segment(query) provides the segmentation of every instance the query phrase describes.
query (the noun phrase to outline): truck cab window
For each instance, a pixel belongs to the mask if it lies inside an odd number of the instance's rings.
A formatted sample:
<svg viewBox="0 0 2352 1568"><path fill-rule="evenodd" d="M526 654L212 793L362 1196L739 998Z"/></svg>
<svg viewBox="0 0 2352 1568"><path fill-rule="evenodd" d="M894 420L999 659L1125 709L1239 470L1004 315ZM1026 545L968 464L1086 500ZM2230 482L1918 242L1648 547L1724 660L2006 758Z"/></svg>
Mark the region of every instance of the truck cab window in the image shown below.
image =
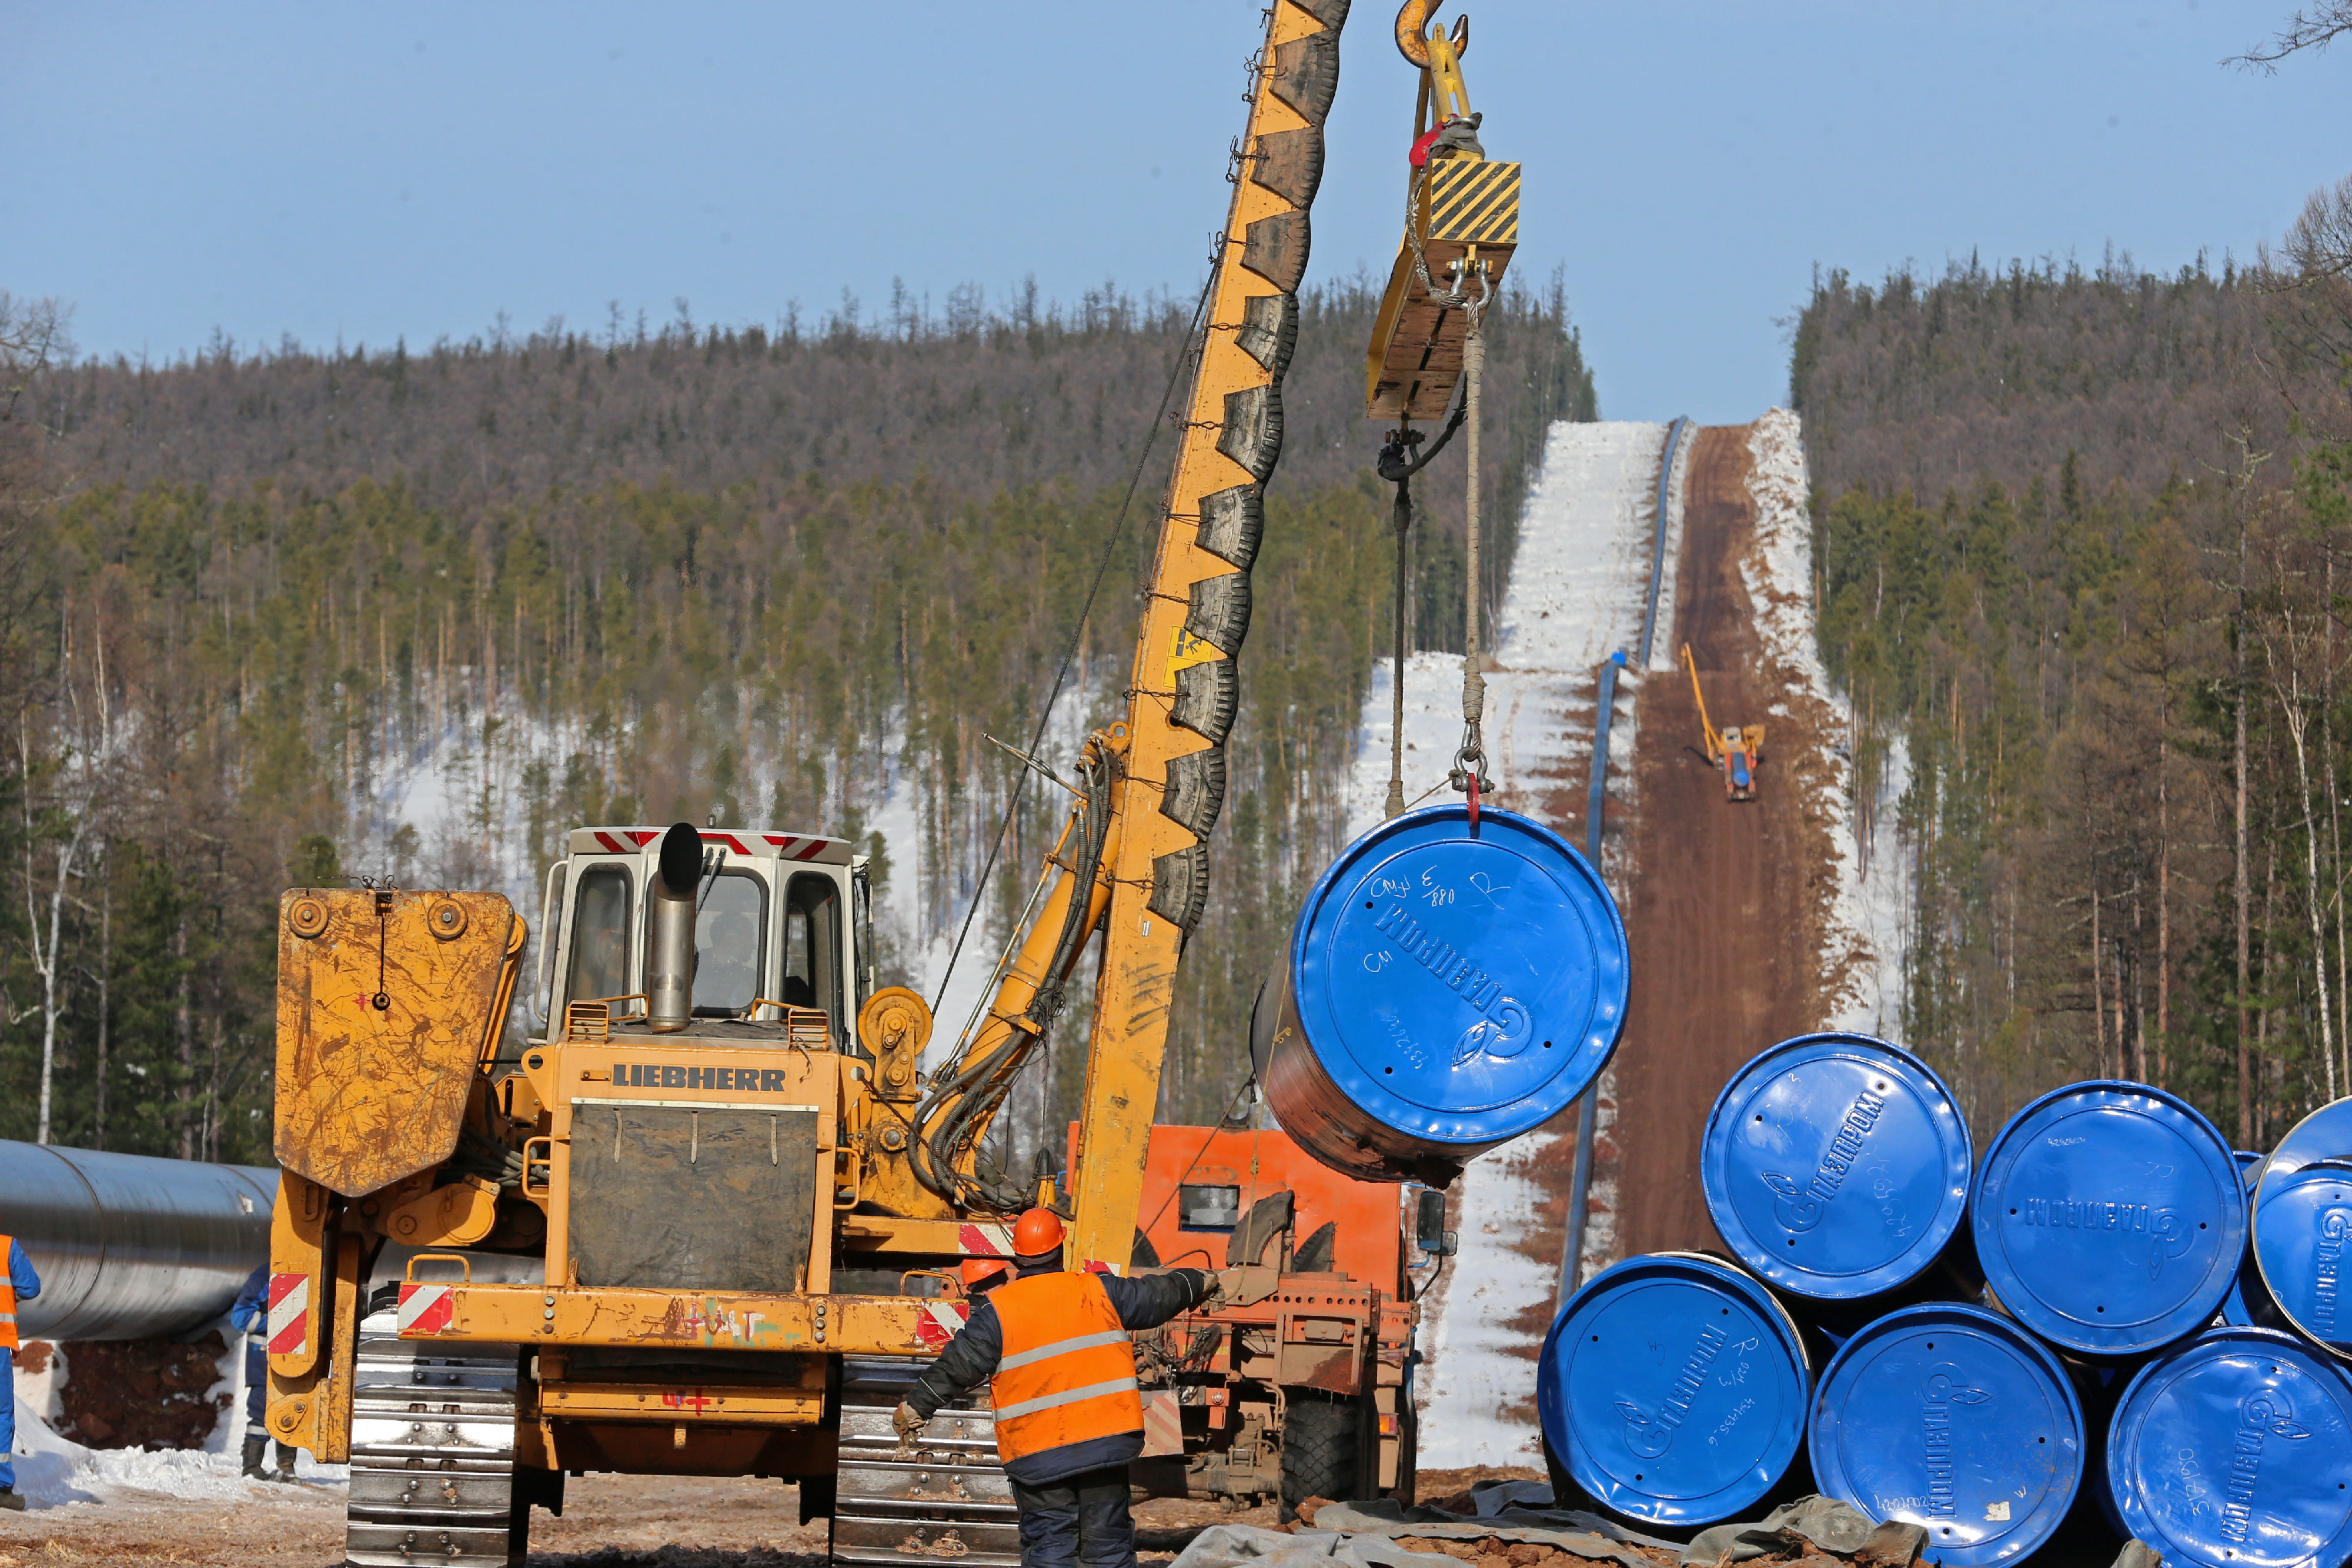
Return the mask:
<svg viewBox="0 0 2352 1568"><path fill-rule="evenodd" d="M840 937L840 902L835 883L825 876L804 873L793 877L788 886L782 986L777 999L791 1005L823 1009L837 1031L842 1028L839 988Z"/></svg>
<svg viewBox="0 0 2352 1568"><path fill-rule="evenodd" d="M565 992L566 1001L592 999L625 994L629 989L627 970L631 901L628 872L618 865L602 865L589 868L579 880L571 931L569 976Z"/></svg>
<svg viewBox="0 0 2352 1568"><path fill-rule="evenodd" d="M763 881L743 873L723 873L712 881L703 897L696 923L696 967L692 989L694 1017L736 1017L761 996L767 895Z"/></svg>

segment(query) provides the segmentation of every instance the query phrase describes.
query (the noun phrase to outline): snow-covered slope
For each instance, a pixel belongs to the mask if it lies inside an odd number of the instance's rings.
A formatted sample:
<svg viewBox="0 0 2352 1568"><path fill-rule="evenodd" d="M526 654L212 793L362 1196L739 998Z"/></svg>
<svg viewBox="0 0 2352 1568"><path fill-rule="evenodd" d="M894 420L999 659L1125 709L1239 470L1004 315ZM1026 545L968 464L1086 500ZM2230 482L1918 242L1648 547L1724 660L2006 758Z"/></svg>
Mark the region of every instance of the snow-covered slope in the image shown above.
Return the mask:
<svg viewBox="0 0 2352 1568"><path fill-rule="evenodd" d="M1650 580L1659 462L1668 428L1655 423L1559 423L1548 435L1540 476L1528 497L1510 583L1489 641L1496 666L1486 677L1486 742L1497 804L1543 820L1581 845L1599 666L1614 653L1634 653ZM1533 1416L1533 1362L1558 1283L1560 1239L1556 1218L1547 1227L1537 1211L1565 1185L1565 1150L1550 1134L1536 1133L1470 1163L1461 1184L1456 1218L1462 1247L1426 1302L1422 1335L1420 1462L1433 1468L1530 1462L1538 1452ZM1406 800L1452 799L1445 779L1462 734L1460 656L1422 653L1406 663L1403 778ZM1381 821L1391 762L1392 686L1388 661L1381 661L1368 694L1348 799L1351 837ZM1622 675L1612 726L1611 811L1622 811L1631 780L1633 670ZM1679 537L1680 472L1669 486L1668 559ZM1661 623L1655 645L1670 642L1670 626Z"/></svg>
<svg viewBox="0 0 2352 1568"><path fill-rule="evenodd" d="M1898 1029L1901 978L1910 903L1908 863L1897 841L1894 802L1907 786L1908 748L1898 735L1876 800L1856 810L1850 742L1825 748L1826 772L1815 803L1833 843L1832 883L1818 963L1828 1010L1821 1027L1892 1037ZM1833 690L1820 655L1813 596L1809 476L1799 414L1774 408L1751 427L1749 494L1755 507L1755 548L1740 563L1768 663L1779 686L1820 718L1822 731L1851 736L1852 714L1844 695ZM1776 717L1789 716L1788 698L1769 709Z"/></svg>

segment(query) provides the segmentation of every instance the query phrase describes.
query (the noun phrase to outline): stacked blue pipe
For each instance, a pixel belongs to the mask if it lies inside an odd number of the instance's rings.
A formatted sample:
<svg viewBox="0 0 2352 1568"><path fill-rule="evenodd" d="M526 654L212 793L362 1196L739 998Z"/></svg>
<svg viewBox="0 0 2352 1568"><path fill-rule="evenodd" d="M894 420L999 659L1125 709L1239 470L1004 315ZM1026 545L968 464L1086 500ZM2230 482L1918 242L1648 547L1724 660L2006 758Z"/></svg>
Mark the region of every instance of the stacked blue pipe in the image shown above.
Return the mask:
<svg viewBox="0 0 2352 1568"><path fill-rule="evenodd" d="M2153 1547L2166 1563L2243 1568L2244 1563L2341 1565L2352 1551L2352 1385L2340 1363L2294 1334L2263 1329L2221 1328L2208 1332L2148 1361L2126 1387L2110 1421L2105 1448L2110 1504L2118 1529Z"/></svg>
<svg viewBox="0 0 2352 1568"><path fill-rule="evenodd" d="M2352 1356L2352 1305L2344 1301L2347 1244L2352 1244L2352 1099L2321 1107L2291 1130L2262 1165L2253 1195L2252 1277L2247 1289L2262 1318L2298 1333L2336 1357Z"/></svg>
<svg viewBox="0 0 2352 1568"><path fill-rule="evenodd" d="M1822 1302L1867 1302L1906 1289L1946 1258L1964 1228L1971 1160L1969 1134L1947 1086L1924 1062L1892 1045L1861 1035L1829 1033L1799 1037L1758 1055L1723 1088L1710 1113L1702 1140L1702 1185L1712 1220L1737 1260L1769 1283L1800 1298Z"/></svg>
<svg viewBox="0 0 2352 1568"><path fill-rule="evenodd" d="M1977 1161L1955 1100L1933 1070L1896 1045L1857 1034L1811 1034L1761 1051L1717 1095L1702 1140L1701 1186L1728 1257L1659 1255L1617 1263L1575 1292L1557 1317L1539 1364L1538 1406L1556 1477L1601 1508L1660 1531L1752 1517L1803 1490L1927 1530L1927 1558L1958 1568L2072 1559L2091 1531L2138 1536L2172 1565L2339 1564L2352 1559L2352 1311L2341 1293L2352 1223L2352 1099L2316 1111L2265 1156L2235 1151L2192 1105L2148 1084L2090 1081L2043 1094L2011 1115Z"/></svg>
<svg viewBox="0 0 2352 1568"><path fill-rule="evenodd" d="M2277 1326L2275 1311L2267 1301L2251 1245L2229 1292L2224 1296L2217 1325L2236 1327ZM2233 1152L2250 1202L2264 1160L2258 1152L2239 1150Z"/></svg>
<svg viewBox="0 0 2352 1568"><path fill-rule="evenodd" d="M1741 1515L1778 1486L1801 1447L1812 1378L1810 1359L1798 1325L1769 1290L1748 1273L1695 1253L1632 1258L1603 1271L1577 1292L1556 1319L1541 1352L1538 1389L1538 1416L1549 1448L1589 1497L1621 1515L1660 1526L1696 1526Z"/></svg>
<svg viewBox="0 0 2352 1568"><path fill-rule="evenodd" d="M2085 1416L2070 1371L2051 1350L2014 1321L1985 1309L1957 1303L1924 1303L1896 1309L1849 1337L1822 1376L1808 1423L1809 1449L1817 1487L1876 1519L1904 1518L1927 1529L1928 1556L1952 1568L2015 1562L2050 1540L2074 1506L2086 1464Z"/></svg>
<svg viewBox="0 0 2352 1568"><path fill-rule="evenodd" d="M2004 1308L2048 1342L2087 1358L2129 1357L2154 1352L2212 1322L2234 1282L2245 1252L2248 1219L2243 1182L2230 1145L2204 1116L2179 1097L2143 1084L2094 1081L2053 1091L2016 1113L1995 1138L1978 1174L1971 1203L1971 1227L1989 1289Z"/></svg>

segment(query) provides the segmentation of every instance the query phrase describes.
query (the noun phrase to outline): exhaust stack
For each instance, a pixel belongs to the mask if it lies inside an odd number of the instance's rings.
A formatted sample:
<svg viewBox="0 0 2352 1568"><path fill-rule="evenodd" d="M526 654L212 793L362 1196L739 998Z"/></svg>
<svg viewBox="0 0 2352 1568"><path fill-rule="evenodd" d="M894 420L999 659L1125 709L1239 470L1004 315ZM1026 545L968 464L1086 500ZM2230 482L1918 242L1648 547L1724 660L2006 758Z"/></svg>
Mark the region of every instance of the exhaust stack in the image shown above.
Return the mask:
<svg viewBox="0 0 2352 1568"><path fill-rule="evenodd" d="M678 822L667 831L661 839L652 889L649 950L646 977L649 1026L656 1033L678 1032L688 1028L692 1013L692 985L696 960L695 943L696 904L703 856L700 834L691 823Z"/></svg>

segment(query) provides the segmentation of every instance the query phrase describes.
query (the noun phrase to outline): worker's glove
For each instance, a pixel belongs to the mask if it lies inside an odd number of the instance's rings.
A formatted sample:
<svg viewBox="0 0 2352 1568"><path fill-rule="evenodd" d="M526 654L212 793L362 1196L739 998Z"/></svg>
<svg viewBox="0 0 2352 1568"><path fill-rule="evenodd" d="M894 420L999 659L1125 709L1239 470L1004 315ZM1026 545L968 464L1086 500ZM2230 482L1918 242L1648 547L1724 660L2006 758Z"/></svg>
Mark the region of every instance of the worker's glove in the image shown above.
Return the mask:
<svg viewBox="0 0 2352 1568"><path fill-rule="evenodd" d="M1196 1310L1213 1310L1224 1302L1224 1282L1221 1274L1215 1271L1202 1270L1202 1289L1193 1305Z"/></svg>
<svg viewBox="0 0 2352 1568"><path fill-rule="evenodd" d="M910 1404L902 1401L897 1407L892 1419L893 1427L899 1440L899 1448L902 1452L910 1449L927 1426L927 1419L916 1411Z"/></svg>

